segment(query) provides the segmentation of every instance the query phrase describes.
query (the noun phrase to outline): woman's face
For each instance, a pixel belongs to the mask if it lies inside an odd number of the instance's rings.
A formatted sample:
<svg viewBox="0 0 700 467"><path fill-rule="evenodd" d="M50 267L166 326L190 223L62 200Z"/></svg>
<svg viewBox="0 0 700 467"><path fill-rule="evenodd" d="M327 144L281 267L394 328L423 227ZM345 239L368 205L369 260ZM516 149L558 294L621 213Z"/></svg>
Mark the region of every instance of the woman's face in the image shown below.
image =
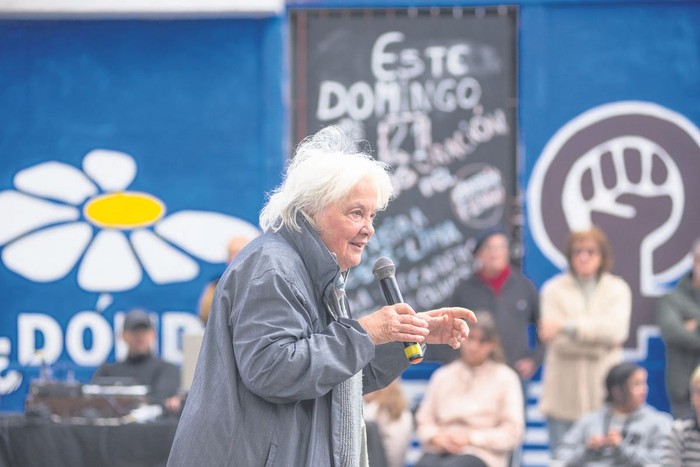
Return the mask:
<svg viewBox="0 0 700 467"><path fill-rule="evenodd" d="M337 256L337 262L342 271L359 264L364 248L374 233L373 223L376 213L377 191L370 179L364 179L353 187L346 197L337 202L329 204L324 210L313 216L321 239L327 248Z"/></svg>
<svg viewBox="0 0 700 467"><path fill-rule="evenodd" d="M487 276L493 276L499 274L508 266L509 262L508 240L506 236L502 234L495 234L488 237L476 253L476 257L479 261L482 272Z"/></svg>
<svg viewBox="0 0 700 467"><path fill-rule="evenodd" d="M595 277L602 264L602 258L600 249L597 243L592 240L582 240L572 244L572 260L573 272L579 277L583 279L591 279Z"/></svg>
<svg viewBox="0 0 700 467"><path fill-rule="evenodd" d="M627 381L628 399L627 403L628 409L632 411L638 409L646 402L648 390L647 379L647 371L641 368L634 371Z"/></svg>
<svg viewBox="0 0 700 467"><path fill-rule="evenodd" d="M472 367L476 367L487 361L490 357L491 353L495 350L496 344L493 340L486 340L482 329L475 327L470 331L469 338L461 345L461 358L466 364Z"/></svg>

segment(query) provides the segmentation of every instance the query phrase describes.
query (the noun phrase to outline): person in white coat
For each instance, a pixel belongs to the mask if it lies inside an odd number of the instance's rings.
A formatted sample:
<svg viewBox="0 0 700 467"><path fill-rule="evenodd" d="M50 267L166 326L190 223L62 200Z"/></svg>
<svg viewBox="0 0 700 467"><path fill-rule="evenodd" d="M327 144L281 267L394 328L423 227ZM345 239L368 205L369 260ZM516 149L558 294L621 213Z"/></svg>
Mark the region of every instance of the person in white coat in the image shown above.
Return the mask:
<svg viewBox="0 0 700 467"><path fill-rule="evenodd" d="M603 382L611 367L622 361L622 346L628 337L632 304L632 297L629 285L620 277L612 274L612 257L608 240L603 231L596 227L585 230L571 232L566 240L565 252L570 269L552 278L541 287L540 304L541 316L538 328L539 339L547 345L543 370L542 392L539 410L546 416L550 451L554 451L564 433L583 415L601 408L605 398Z"/></svg>

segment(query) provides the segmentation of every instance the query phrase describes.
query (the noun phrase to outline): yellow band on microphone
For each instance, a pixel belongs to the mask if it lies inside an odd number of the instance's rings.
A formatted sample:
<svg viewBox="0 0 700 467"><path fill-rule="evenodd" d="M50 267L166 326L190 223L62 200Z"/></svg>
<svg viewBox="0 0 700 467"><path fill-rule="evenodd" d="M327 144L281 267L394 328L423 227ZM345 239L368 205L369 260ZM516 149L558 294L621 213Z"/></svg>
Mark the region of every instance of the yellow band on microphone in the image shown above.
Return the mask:
<svg viewBox="0 0 700 467"><path fill-rule="evenodd" d="M423 360L424 356L421 346L417 343L405 346L404 351L405 355L411 364L415 364L419 363Z"/></svg>

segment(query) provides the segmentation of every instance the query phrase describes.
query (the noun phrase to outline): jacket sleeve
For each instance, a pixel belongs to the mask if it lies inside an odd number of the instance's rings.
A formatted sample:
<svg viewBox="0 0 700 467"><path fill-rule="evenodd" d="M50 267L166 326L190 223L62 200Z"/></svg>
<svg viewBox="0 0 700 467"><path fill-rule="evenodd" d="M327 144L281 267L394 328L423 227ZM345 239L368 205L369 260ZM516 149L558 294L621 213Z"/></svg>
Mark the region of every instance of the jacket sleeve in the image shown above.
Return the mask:
<svg viewBox="0 0 700 467"><path fill-rule="evenodd" d="M355 375L375 357L375 347L368 335L355 320L343 319L324 324L326 310L319 310L316 303L312 303L294 286L292 281L269 269L258 277L248 278L244 287L226 283L224 287L235 286L235 298L230 299L230 294L226 294L218 305L231 307L231 327L233 351L242 381L253 393L272 403L284 403L317 398L329 392L340 383Z"/></svg>
<svg viewBox="0 0 700 467"><path fill-rule="evenodd" d="M632 297L629 285L620 278L614 277L599 286L610 287L606 294L603 312L593 313L589 316L583 317L576 321L575 326L576 331L575 335L578 342L583 344L600 345L607 347L621 345L628 338L632 304Z"/></svg>
<svg viewBox="0 0 700 467"><path fill-rule="evenodd" d="M588 437L590 436L590 426L593 421L593 414L589 414L575 423L564 435L554 453L552 466L562 466L573 467L583 465L589 460L596 455L596 452L589 450L586 446Z"/></svg>
<svg viewBox="0 0 700 467"><path fill-rule="evenodd" d="M540 301L540 310L542 319L550 319L559 320L563 322L567 321L568 317L564 309L565 304L562 303L561 294L559 290L561 282L559 282L555 279L547 282L542 286ZM559 355L566 356L598 358L602 353L604 349L594 346L582 346L570 336L560 333L548 346Z"/></svg>
<svg viewBox="0 0 700 467"><path fill-rule="evenodd" d="M675 422L670 432L663 439L661 448L660 459L660 465L664 467L676 467L682 465L682 457L681 453L683 448L681 443L682 435L682 427L680 422Z"/></svg>
<svg viewBox="0 0 700 467"><path fill-rule="evenodd" d="M632 303L631 291L627 283L619 278L609 278L604 285L607 289L605 297L605 311L592 313L588 316L576 318L573 322L575 332L573 336L561 334L554 339L551 345L562 355L579 356L588 356L592 358L597 358L611 349L622 344L628 338Z"/></svg>
<svg viewBox="0 0 700 467"><path fill-rule="evenodd" d="M375 356L372 360L363 370L363 393L366 394L382 388L386 386L399 376L410 364L405 355L403 344L399 342L390 343L376 346L375 351Z"/></svg>
<svg viewBox="0 0 700 467"><path fill-rule="evenodd" d="M684 321L681 313L682 303L682 298L679 291L674 291L661 298L657 304L656 319L665 342L676 346L695 350L700 349L700 332L685 330Z"/></svg>
<svg viewBox="0 0 700 467"><path fill-rule="evenodd" d="M669 415L665 414L662 416L654 417L650 423L649 432L645 438L646 442L638 444L623 443L619 448L619 454L616 460L625 465L636 466L655 465L659 465L662 455L664 438L670 433L672 420Z"/></svg>

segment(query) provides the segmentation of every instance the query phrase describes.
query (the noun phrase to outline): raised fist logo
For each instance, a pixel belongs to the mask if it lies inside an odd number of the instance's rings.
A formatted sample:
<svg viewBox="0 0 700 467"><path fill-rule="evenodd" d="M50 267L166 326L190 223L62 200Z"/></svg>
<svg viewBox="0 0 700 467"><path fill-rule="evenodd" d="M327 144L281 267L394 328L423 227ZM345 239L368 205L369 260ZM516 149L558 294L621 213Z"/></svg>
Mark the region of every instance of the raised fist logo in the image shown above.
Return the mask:
<svg viewBox="0 0 700 467"><path fill-rule="evenodd" d="M565 180L562 196L562 204L567 223L572 230L584 229L595 223L594 215L598 213L621 219L634 220L642 211L629 200L635 197L648 199L668 197L670 201L670 212L660 225L645 235L639 246L639 282L641 295L656 296L664 292L662 277L653 271L653 252L671 238L678 229L685 205L683 193L683 181L677 164L661 146L643 137L637 136L623 136L603 143L591 149L575 162Z"/></svg>
<svg viewBox="0 0 700 467"><path fill-rule="evenodd" d="M653 322L653 301L649 299L661 294L690 267L689 249L693 239L700 234L700 217L694 201L700 199L700 187L695 180L700 172L700 131L685 117L655 104L643 102L619 102L595 108L572 120L552 137L535 165L529 182L527 200L530 228L535 241L546 256L561 269L566 268L566 259L561 249L568 231L583 229L595 223L605 231L611 241L615 263L614 272L627 280L634 293L633 327Z"/></svg>

